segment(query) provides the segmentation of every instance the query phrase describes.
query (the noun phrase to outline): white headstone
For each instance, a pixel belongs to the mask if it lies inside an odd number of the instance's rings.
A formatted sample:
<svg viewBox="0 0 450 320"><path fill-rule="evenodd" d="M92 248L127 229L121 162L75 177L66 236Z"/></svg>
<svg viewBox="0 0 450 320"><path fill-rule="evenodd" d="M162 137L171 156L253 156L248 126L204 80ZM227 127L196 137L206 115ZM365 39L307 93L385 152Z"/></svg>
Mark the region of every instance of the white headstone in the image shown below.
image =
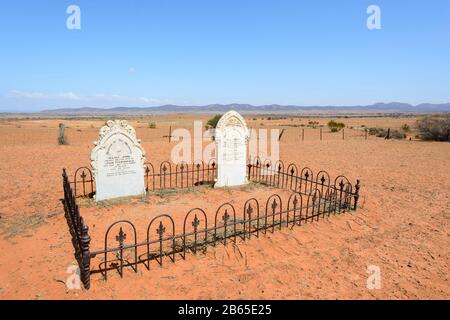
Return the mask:
<svg viewBox="0 0 450 320"><path fill-rule="evenodd" d="M240 114L235 111L230 111L221 117L216 127L215 133L217 164L217 180L214 187L222 187L243 185L247 183L247 147L249 135L249 132L244 119Z"/></svg>
<svg viewBox="0 0 450 320"><path fill-rule="evenodd" d="M96 192L95 199L98 201L122 197L141 195L145 194L144 174L145 152L136 136L135 129L124 120L116 120L114 121L108 121L105 126L101 128L98 141L93 143L96 145L91 154L91 163L96 184Z"/></svg>

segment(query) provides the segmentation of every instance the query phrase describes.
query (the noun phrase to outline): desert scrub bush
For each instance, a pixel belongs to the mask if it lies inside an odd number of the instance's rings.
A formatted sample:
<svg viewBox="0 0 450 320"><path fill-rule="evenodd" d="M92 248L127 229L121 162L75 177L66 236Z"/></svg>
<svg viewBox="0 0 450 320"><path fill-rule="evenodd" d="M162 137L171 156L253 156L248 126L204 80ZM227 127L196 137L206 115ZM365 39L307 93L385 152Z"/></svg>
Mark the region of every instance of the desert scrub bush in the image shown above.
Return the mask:
<svg viewBox="0 0 450 320"><path fill-rule="evenodd" d="M59 124L58 137L58 144L61 145L67 145L68 143L65 133L65 125L62 123Z"/></svg>
<svg viewBox="0 0 450 320"><path fill-rule="evenodd" d="M417 120L416 125L417 130L420 131L418 135L420 139L430 141L450 141L450 113L444 117L438 117L434 116L430 117L427 117Z"/></svg>
<svg viewBox="0 0 450 320"><path fill-rule="evenodd" d="M206 124L205 128L207 129L211 129L216 128L217 125L222 116L223 115L215 115L214 117L209 119Z"/></svg>
<svg viewBox="0 0 450 320"><path fill-rule="evenodd" d="M308 123L308 127L316 128L318 126L319 122L317 121L309 121Z"/></svg>
<svg viewBox="0 0 450 320"><path fill-rule="evenodd" d="M401 129L406 133L410 132L411 130L410 126L407 124L403 124L405 125L402 125Z"/></svg>
<svg viewBox="0 0 450 320"><path fill-rule="evenodd" d="M391 130L390 133L390 138L393 139L397 139L399 140L404 139L406 138L406 134L398 130Z"/></svg>
<svg viewBox="0 0 450 320"><path fill-rule="evenodd" d="M387 130L383 128L368 128L368 134L371 135L375 135L377 137L385 137L387 134Z"/></svg>
<svg viewBox="0 0 450 320"><path fill-rule="evenodd" d="M389 138L392 139L402 139L406 138L406 135L398 130L392 130L381 128L368 128L368 134L370 135L374 135L377 137L384 138L388 137L387 136L389 132Z"/></svg>
<svg viewBox="0 0 450 320"><path fill-rule="evenodd" d="M152 123L149 123L148 127L151 129L155 129L156 127L156 123L154 122L150 122Z"/></svg>
<svg viewBox="0 0 450 320"><path fill-rule="evenodd" d="M340 122L337 122L333 120L330 120L327 125L329 128L331 132L338 132L344 128L345 128L345 124Z"/></svg>

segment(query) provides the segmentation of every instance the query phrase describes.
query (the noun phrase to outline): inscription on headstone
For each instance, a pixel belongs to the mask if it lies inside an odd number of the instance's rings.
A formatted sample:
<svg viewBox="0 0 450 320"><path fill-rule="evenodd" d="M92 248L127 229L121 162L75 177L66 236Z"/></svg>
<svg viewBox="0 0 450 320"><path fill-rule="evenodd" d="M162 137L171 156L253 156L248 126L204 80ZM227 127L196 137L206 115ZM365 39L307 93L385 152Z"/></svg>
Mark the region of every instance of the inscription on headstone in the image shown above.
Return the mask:
<svg viewBox="0 0 450 320"><path fill-rule="evenodd" d="M247 147L249 135L245 121L240 114L235 111L231 111L222 116L217 125L215 133L216 150L218 165L218 175L215 187L237 186L242 185L247 183L246 170L246 164Z"/></svg>
<svg viewBox="0 0 450 320"><path fill-rule="evenodd" d="M140 142L136 137L135 129L123 120L116 120L114 121L108 121L106 125L100 130L99 141L95 143L96 147L92 150L91 157L91 164L93 168L94 176L96 184L96 201L100 201L115 198L145 194L144 175L144 171L145 153L141 146Z"/></svg>

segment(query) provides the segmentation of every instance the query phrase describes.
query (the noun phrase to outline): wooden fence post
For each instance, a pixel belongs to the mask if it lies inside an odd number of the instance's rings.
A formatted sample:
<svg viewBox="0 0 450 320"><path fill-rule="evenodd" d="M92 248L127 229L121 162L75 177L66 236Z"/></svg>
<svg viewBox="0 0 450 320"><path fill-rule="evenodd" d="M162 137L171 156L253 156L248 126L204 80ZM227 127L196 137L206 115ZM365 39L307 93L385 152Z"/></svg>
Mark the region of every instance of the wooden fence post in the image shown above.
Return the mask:
<svg viewBox="0 0 450 320"><path fill-rule="evenodd" d="M281 141L281 139L285 131L285 129L282 129L281 134L280 132L278 140Z"/></svg>
<svg viewBox="0 0 450 320"><path fill-rule="evenodd" d="M390 128L388 128L387 134L385 138L387 140L391 139L390 138Z"/></svg>

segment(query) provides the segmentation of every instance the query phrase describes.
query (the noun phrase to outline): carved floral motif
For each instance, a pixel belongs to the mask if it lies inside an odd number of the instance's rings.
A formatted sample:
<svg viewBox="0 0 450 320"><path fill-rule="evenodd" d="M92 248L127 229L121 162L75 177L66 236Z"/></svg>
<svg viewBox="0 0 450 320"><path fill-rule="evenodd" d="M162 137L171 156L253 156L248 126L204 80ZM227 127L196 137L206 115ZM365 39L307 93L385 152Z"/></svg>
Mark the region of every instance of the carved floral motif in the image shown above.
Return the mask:
<svg viewBox="0 0 450 320"><path fill-rule="evenodd" d="M91 164L93 171L94 177L97 172L97 162L96 160L98 151L106 148L108 146L104 142L113 134L117 133L121 133L125 135L132 143L134 147L140 149L142 155L140 161L143 168L145 169L145 150L142 148L140 139L137 139L135 130L132 126L128 124L126 120L110 120L106 122L106 125L101 128L99 132L99 140L94 142L95 147L91 153Z"/></svg>

